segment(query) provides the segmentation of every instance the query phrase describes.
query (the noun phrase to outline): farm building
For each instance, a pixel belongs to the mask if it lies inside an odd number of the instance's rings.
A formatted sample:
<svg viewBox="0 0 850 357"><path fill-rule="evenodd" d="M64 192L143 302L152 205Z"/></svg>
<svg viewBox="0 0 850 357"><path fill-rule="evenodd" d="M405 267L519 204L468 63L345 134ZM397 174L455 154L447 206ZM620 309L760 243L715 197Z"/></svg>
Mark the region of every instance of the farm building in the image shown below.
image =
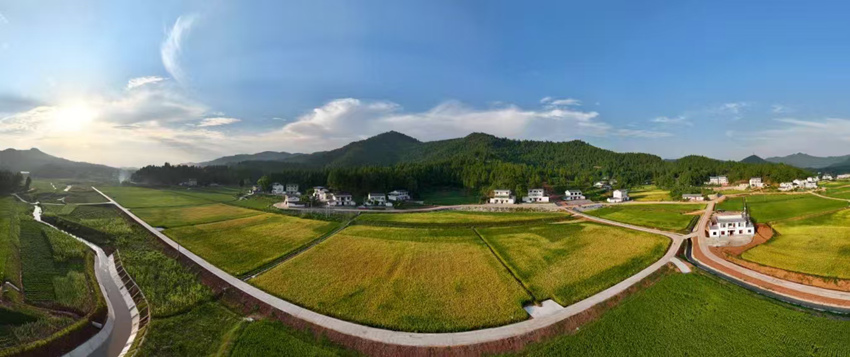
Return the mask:
<svg viewBox="0 0 850 357"><path fill-rule="evenodd" d="M761 177L754 177L749 180L749 186L752 188L762 188L764 187L764 183L762 181Z"/></svg>
<svg viewBox="0 0 850 357"><path fill-rule="evenodd" d="M284 204L288 207L301 207L305 206L300 202L300 197L299 195L291 194L286 193L285 195L284 193Z"/></svg>
<svg viewBox="0 0 850 357"><path fill-rule="evenodd" d="M805 182L803 187L806 189L815 189L818 187L818 183L813 181L812 182L806 181L808 182Z"/></svg>
<svg viewBox="0 0 850 357"><path fill-rule="evenodd" d="M543 188L528 189L528 195L522 198L523 202L529 203L542 202L549 202L549 197L545 195Z"/></svg>
<svg viewBox="0 0 850 357"><path fill-rule="evenodd" d="M712 215L711 221L708 229L710 237L719 237L739 235L748 236L753 236L755 233L755 228L750 220L746 211L742 212L719 212Z"/></svg>
<svg viewBox="0 0 850 357"><path fill-rule="evenodd" d="M628 191L628 190L623 189L613 190L613 196L611 197L606 200L610 203L619 203L624 202L629 200Z"/></svg>
<svg viewBox="0 0 850 357"><path fill-rule="evenodd" d="M566 190L564 200L570 201L577 200L582 200L586 199L586 198L580 190Z"/></svg>
<svg viewBox="0 0 850 357"><path fill-rule="evenodd" d="M348 193L344 192L338 193L329 193L326 197L328 198L327 203L330 206L352 206L356 205L352 195Z"/></svg>
<svg viewBox="0 0 850 357"><path fill-rule="evenodd" d="M832 175L828 174L824 174L821 179L827 181L833 180L834 179Z"/></svg>
<svg viewBox="0 0 850 357"><path fill-rule="evenodd" d="M392 204L387 200L387 196L383 193L369 193L367 197L367 204L371 205L384 206L391 206Z"/></svg>
<svg viewBox="0 0 850 357"><path fill-rule="evenodd" d="M274 183L272 186L272 194L279 195L283 195L286 193L284 185L283 185L279 183Z"/></svg>
<svg viewBox="0 0 850 357"><path fill-rule="evenodd" d="M814 177L809 177L805 180L808 182L818 182L821 180L816 176Z"/></svg>
<svg viewBox="0 0 850 357"><path fill-rule="evenodd" d="M387 197L389 201L406 201L410 199L410 196L407 190L394 190L389 193Z"/></svg>
<svg viewBox="0 0 850 357"><path fill-rule="evenodd" d="M846 179L850 179L850 174L840 174L836 176L836 179L841 180Z"/></svg>
<svg viewBox="0 0 850 357"><path fill-rule="evenodd" d="M782 182L784 183L780 183L779 188L780 191L790 191L795 189L796 187L795 183L793 182Z"/></svg>
<svg viewBox="0 0 850 357"><path fill-rule="evenodd" d="M298 190L299 187L298 184L292 184L290 183L285 185L285 193L294 195L296 194L300 195L299 191Z"/></svg>
<svg viewBox="0 0 850 357"><path fill-rule="evenodd" d="M313 197L317 200L321 202L328 202L329 200L330 191L326 188L321 186L317 186L313 188Z"/></svg>
<svg viewBox="0 0 850 357"><path fill-rule="evenodd" d="M703 195L699 194L683 194L682 197L683 200L692 201L704 201L705 199Z"/></svg>
<svg viewBox="0 0 850 357"><path fill-rule="evenodd" d="M494 192L494 197L490 198L489 203L494 204L515 204L515 196L511 195L511 190L501 189L495 189Z"/></svg>
<svg viewBox="0 0 850 357"><path fill-rule="evenodd" d="M712 185L717 185L724 186L728 185L729 182L727 176L710 176L709 181L705 184Z"/></svg>

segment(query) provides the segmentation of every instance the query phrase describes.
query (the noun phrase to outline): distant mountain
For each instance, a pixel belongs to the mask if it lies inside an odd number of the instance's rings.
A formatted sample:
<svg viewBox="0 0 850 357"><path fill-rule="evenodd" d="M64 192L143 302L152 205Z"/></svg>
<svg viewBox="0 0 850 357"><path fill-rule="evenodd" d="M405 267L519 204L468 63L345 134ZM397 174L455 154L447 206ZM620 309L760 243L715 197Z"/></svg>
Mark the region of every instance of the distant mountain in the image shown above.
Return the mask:
<svg viewBox="0 0 850 357"><path fill-rule="evenodd" d="M110 180L117 179L119 170L108 166L81 162L76 162L61 158L49 155L35 148L28 150L23 150L7 149L0 152L0 169L7 170L14 172L22 171L26 171L30 172L31 176L38 178L72 178Z"/></svg>
<svg viewBox="0 0 850 357"><path fill-rule="evenodd" d="M761 163L765 163L769 162L756 155L751 155L741 160L740 162L745 163L754 163L756 164Z"/></svg>
<svg viewBox="0 0 850 357"><path fill-rule="evenodd" d="M303 154L296 154L285 152L280 152L266 151L254 154L241 154L230 156L221 157L214 160L193 164L199 166L231 165L246 161L284 161L292 157Z"/></svg>
<svg viewBox="0 0 850 357"><path fill-rule="evenodd" d="M775 163L784 163L796 167L818 169L825 168L836 164L840 164L850 160L850 155L839 156L819 157L810 155L803 153L794 154L782 157L771 157L766 159L767 161Z"/></svg>

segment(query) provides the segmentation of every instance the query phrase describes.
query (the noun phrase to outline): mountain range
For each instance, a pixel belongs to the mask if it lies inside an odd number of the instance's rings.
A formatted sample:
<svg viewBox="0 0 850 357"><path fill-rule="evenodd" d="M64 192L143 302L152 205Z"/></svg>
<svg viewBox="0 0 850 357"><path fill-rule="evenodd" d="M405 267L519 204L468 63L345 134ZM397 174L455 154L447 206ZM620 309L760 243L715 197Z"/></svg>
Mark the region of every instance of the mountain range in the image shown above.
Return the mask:
<svg viewBox="0 0 850 357"><path fill-rule="evenodd" d="M25 150L10 149L0 151L0 169L14 172L27 171L34 177L49 178L74 178L87 179L110 180L116 179L118 174L119 170L108 166L81 162L77 162L53 156L43 152L36 148Z"/></svg>
<svg viewBox="0 0 850 357"><path fill-rule="evenodd" d="M829 171L840 171L850 167L850 155L821 157L810 155L803 153L798 153L781 157L770 157L763 160L774 163L782 163L801 168L805 168L814 170ZM754 160L753 157L758 158L758 156L753 155L743 160Z"/></svg>

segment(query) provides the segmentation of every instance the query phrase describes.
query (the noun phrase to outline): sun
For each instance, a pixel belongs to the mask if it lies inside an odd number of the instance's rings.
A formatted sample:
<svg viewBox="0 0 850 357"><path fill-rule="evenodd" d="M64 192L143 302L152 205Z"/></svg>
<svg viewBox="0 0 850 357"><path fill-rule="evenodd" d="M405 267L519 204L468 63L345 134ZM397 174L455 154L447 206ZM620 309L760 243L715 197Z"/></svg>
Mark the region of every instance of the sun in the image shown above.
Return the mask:
<svg viewBox="0 0 850 357"><path fill-rule="evenodd" d="M57 109L52 116L50 127L54 132L76 132L84 129L94 120L97 115L96 110L86 103L79 102L61 106Z"/></svg>

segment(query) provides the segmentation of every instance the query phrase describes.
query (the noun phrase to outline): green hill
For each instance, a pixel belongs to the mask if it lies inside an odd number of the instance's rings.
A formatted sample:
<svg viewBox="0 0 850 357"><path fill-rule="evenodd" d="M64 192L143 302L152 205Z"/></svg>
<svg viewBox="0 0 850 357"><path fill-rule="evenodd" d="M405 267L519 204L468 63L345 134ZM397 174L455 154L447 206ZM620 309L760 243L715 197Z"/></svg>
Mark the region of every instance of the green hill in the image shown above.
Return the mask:
<svg viewBox="0 0 850 357"><path fill-rule="evenodd" d="M763 163L767 163L769 162L756 155L751 155L741 160L740 162L744 163L759 164Z"/></svg>
<svg viewBox="0 0 850 357"><path fill-rule="evenodd" d="M79 178L105 180L112 180L117 179L118 169L106 166L81 162L77 162L53 156L45 153L35 148L28 150L7 149L0 152L0 169L13 172L28 171L33 177L46 178Z"/></svg>

